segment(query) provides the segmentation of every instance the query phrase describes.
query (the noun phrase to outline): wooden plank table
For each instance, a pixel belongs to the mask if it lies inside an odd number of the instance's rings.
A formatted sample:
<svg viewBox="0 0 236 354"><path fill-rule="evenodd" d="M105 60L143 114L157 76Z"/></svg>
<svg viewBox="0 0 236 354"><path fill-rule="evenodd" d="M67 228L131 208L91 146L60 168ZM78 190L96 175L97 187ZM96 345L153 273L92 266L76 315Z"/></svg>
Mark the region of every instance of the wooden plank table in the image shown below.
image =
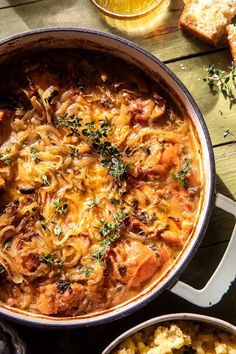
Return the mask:
<svg viewBox="0 0 236 354"><path fill-rule="evenodd" d="M222 94L212 95L203 79L206 73L205 68L212 64L227 70L231 62L230 54L224 38L217 50L205 44L178 31L178 20L183 4L181 0L164 1L159 11L150 15L147 29L140 26L140 20L136 20L130 23L106 19L99 14L88 0L0 0L0 38L31 29L50 26L77 26L96 29L121 35L136 42L144 47L166 63L186 85L199 105L205 118L213 143L216 161L217 183L217 190L234 199L236 195L236 147L235 143L236 129L236 113L235 107L230 107L229 102L225 100ZM199 308L166 291L149 305L125 319L101 326L88 329L57 331L47 331L27 328L19 325L15 326L33 354L99 353L110 341L125 330L142 321L161 314L176 312L192 312L212 315L226 320L236 325L236 285L232 286L219 304L207 309ZM235 220L228 214L215 208L204 240L196 255L182 275L181 279L196 287L202 287L216 267L227 245ZM226 129L230 130L231 134L224 138L223 134ZM232 266L236 268L236 261Z"/></svg>

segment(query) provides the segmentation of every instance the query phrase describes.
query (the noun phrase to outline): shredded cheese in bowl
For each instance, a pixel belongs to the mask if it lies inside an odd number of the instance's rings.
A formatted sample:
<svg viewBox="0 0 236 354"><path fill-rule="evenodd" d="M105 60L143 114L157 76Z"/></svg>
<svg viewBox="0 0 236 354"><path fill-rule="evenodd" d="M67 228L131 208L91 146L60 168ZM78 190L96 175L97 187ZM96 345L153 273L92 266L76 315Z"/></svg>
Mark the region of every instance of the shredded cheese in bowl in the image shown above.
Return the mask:
<svg viewBox="0 0 236 354"><path fill-rule="evenodd" d="M125 339L112 353L115 354L169 354L173 353L180 354L236 354L236 337L227 333L210 326L195 322L187 321L177 321L175 322L167 322L161 325L154 325L146 328Z"/></svg>

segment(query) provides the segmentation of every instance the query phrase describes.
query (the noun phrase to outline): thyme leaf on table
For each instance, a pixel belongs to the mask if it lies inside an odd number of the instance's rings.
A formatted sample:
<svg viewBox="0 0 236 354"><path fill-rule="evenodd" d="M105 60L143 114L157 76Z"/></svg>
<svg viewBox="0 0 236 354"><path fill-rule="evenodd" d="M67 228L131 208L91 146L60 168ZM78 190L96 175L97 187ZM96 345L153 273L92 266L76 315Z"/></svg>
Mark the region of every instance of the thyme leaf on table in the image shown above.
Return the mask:
<svg viewBox="0 0 236 354"><path fill-rule="evenodd" d="M236 94L233 89L234 87L235 89L236 77L236 67L233 63L228 74L225 71L215 67L215 65L214 64L209 66L206 70L207 70L207 76L203 79L208 85L213 93L217 93L219 90L224 96L224 97L229 99L231 105L235 103L236 103Z"/></svg>

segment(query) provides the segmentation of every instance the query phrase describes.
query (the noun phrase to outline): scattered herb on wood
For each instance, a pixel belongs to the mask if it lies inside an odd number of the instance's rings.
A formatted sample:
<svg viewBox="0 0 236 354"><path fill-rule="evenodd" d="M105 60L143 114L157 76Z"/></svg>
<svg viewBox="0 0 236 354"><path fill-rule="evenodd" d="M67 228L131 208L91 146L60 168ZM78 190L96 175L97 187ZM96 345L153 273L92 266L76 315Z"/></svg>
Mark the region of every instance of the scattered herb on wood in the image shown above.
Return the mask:
<svg viewBox="0 0 236 354"><path fill-rule="evenodd" d="M209 66L206 70L207 70L207 76L203 79L208 85L210 89L213 93L217 93L218 91L222 92L225 98L229 98L230 102L231 105L235 103L236 103L236 93L234 92L232 87L235 87L236 75L236 67L233 63L228 74L225 71L215 67L214 64Z"/></svg>
<svg viewBox="0 0 236 354"><path fill-rule="evenodd" d="M224 129L223 136L225 138L229 135L231 134L229 130L229 129L225 130Z"/></svg>

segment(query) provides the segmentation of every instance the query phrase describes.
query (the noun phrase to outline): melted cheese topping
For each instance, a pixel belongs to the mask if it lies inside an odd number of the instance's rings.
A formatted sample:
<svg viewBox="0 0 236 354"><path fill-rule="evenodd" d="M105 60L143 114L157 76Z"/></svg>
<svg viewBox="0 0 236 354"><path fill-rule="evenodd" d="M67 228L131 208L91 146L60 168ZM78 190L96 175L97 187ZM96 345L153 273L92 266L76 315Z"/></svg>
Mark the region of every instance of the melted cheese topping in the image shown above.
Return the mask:
<svg viewBox="0 0 236 354"><path fill-rule="evenodd" d="M159 279L174 263L193 231L198 217L202 184L200 149L190 120L161 88L136 68L112 57L78 51L57 51L43 54L40 58L28 58L20 65L13 65L6 70L0 88L0 92L6 107L1 111L0 164L1 212L0 219L0 253L1 275L0 298L6 304L33 312L49 315L79 315L112 307L135 296L154 280Z"/></svg>

